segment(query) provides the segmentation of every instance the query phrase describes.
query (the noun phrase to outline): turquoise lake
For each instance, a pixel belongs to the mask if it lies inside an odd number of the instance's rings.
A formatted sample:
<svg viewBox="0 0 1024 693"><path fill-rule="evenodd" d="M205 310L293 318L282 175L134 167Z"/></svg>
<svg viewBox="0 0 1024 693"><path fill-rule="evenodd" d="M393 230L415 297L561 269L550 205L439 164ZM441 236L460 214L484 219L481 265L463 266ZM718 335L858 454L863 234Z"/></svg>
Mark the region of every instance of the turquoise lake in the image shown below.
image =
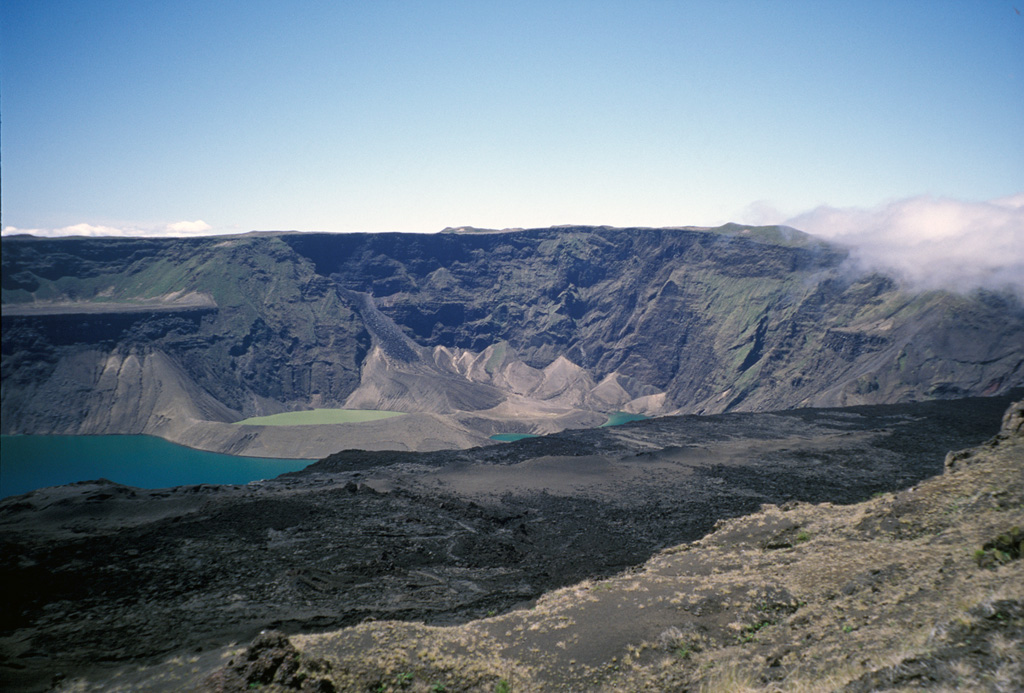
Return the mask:
<svg viewBox="0 0 1024 693"><path fill-rule="evenodd" d="M38 488L103 478L122 484L143 488L164 488L172 486L198 484L243 484L254 480L272 478L286 472L296 471L309 465L312 460L241 457L197 450L172 443L156 437L139 435L71 436L40 436L2 435L0 439L0 497L19 495Z"/></svg>
<svg viewBox="0 0 1024 693"><path fill-rule="evenodd" d="M615 426L636 421L648 420L646 419L650 418L642 414L633 414L621 411L617 411L608 416L608 421L602 425L602 427Z"/></svg>
<svg viewBox="0 0 1024 693"><path fill-rule="evenodd" d="M636 421L646 420L651 417L641 414L633 414L621 411L617 411L607 416L608 420L600 427L616 426ZM513 442L524 439L538 436L534 434L510 433L502 433L489 436L491 440L503 442Z"/></svg>
<svg viewBox="0 0 1024 693"><path fill-rule="evenodd" d="M510 433L502 433L500 434L496 434L489 437L492 440L503 442L513 442L529 438L540 437L534 434Z"/></svg>

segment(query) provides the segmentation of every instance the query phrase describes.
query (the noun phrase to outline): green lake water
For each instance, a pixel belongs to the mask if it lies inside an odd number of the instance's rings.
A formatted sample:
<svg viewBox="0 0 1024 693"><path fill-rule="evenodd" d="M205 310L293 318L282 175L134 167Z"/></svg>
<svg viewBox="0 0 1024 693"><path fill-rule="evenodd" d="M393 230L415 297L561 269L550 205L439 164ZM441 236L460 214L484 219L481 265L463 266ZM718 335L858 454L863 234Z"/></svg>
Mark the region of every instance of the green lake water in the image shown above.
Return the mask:
<svg viewBox="0 0 1024 693"><path fill-rule="evenodd" d="M152 436L132 435L77 436L16 436L2 435L0 439L0 497L18 495L39 488L101 478L127 485L144 488L164 488L172 486L198 484L243 484L253 480L270 478L308 466L312 460L241 457L191 449Z"/></svg>
<svg viewBox="0 0 1024 693"><path fill-rule="evenodd" d="M645 420L650 418L642 414L633 414L621 411L617 411L608 416L608 421L601 425L602 427L622 425L629 422Z"/></svg>
<svg viewBox="0 0 1024 693"><path fill-rule="evenodd" d="M500 434L491 435L489 439L501 442L513 442L527 438L540 437L534 434L510 433L504 433Z"/></svg>
<svg viewBox="0 0 1024 693"><path fill-rule="evenodd" d="M633 414L621 411L617 411L608 416L608 420L600 427L615 426L635 421L645 420L651 417L640 414ZM491 440L503 442L513 442L527 438L538 437L534 434L508 433L503 433L490 436Z"/></svg>

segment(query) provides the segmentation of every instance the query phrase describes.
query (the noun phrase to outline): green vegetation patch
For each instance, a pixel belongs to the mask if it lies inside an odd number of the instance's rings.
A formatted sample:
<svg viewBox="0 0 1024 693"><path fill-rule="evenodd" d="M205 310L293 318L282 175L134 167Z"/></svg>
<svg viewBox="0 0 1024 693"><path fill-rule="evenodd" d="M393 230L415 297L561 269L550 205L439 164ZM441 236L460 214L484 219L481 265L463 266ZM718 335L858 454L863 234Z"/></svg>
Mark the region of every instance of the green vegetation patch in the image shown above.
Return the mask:
<svg viewBox="0 0 1024 693"><path fill-rule="evenodd" d="M975 552L975 559L980 567L994 569L999 566L1021 558L1024 553L1024 531L1015 526L1005 533L1000 535L992 541L988 542L980 549Z"/></svg>
<svg viewBox="0 0 1024 693"><path fill-rule="evenodd" d="M235 423L239 425L285 426L337 424L358 423L403 416L404 412L376 410L319 409L287 412L266 416L252 417Z"/></svg>
<svg viewBox="0 0 1024 693"><path fill-rule="evenodd" d="M485 371L490 374L493 374L504 362L507 351L507 343L502 341L495 344L491 357L488 360L485 365Z"/></svg>

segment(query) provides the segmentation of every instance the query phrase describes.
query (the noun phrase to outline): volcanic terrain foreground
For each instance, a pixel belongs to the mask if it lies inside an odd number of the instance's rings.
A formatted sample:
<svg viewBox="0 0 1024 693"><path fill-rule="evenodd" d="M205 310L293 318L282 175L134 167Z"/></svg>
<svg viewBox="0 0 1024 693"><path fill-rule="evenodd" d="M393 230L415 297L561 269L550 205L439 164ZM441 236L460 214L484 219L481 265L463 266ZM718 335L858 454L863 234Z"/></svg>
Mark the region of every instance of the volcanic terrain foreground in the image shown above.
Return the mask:
<svg viewBox="0 0 1024 693"><path fill-rule="evenodd" d="M801 613L820 617L832 603L808 582L777 579L784 564L820 560L845 574L842 584L897 585L918 574L912 567L896 568L900 555L928 554L953 576L969 568L977 585L986 585L1015 567L996 565L994 574L972 562L980 535L970 524L982 509L988 530L1019 516L1020 448L1011 446L990 490L963 489L916 507L916 490L848 512L796 503L853 503L941 473L945 452L977 444L996 434L1007 397L846 408L659 418L591 431L572 431L474 450L421 453L345 451L279 479L236 487L199 486L149 491L99 481L46 489L0 502L0 574L8 605L0 625L0 685L6 690L44 691L56 674L66 677L66 690L185 690L235 656L232 643L247 643L263 629L302 635L356 626L367 621L418 621L427 625L362 626L338 635L345 647L315 651L333 667L328 677L344 689L375 676L396 690L399 674L414 673L420 689L445 672L478 672L482 678L451 679L448 690L494 689L496 677L532 675L542 688L559 686L556 669L577 680L613 685L612 673L625 672L665 632L680 643L658 657L739 640ZM706 557L667 567L652 595L630 570L663 549L704 536L720 520L753 512L761 505L766 529L713 534ZM601 601L600 629L576 629L574 612L547 618L545 608L577 590L597 597L606 589L623 600ZM461 633L485 649L442 650L469 658L447 665L430 660L434 633L440 646ZM918 524L924 512L952 533L959 522L966 528L934 545ZM396 659L368 657L363 668L348 666L352 643L366 638L362 652L394 651ZM855 628L867 622L845 594L839 601ZM387 644L391 632L418 644L416 650L391 650ZM829 513L863 514L864 522L830 524ZM581 582L585 585L540 601L534 610L521 611L546 593ZM694 644L685 639L693 615L703 634ZM684 549L654 558L652 566L673 556L693 556ZM547 664L533 656L533 648L551 655ZM586 582L618 575L603 587ZM758 604L766 605L762 620L753 620ZM641 612L657 617L650 623L632 616ZM467 630L436 630L460 622ZM701 581L730 574L724 582Z"/></svg>
<svg viewBox="0 0 1024 693"><path fill-rule="evenodd" d="M529 608L455 627L440 628L411 623L369 623L331 633L293 637L297 650L341 690L488 691L492 690L637 692L658 690L787 691L825 690L855 693L890 690L1018 691L1024 677L1024 402L1008 410L1001 433L981 447L947 455L945 473L908 489L849 506L799 504L768 505L752 515L719 522L707 538L661 551L641 568L604 580L583 582L546 595ZM206 682L214 685L246 670L240 655Z"/></svg>
<svg viewBox="0 0 1024 693"><path fill-rule="evenodd" d="M194 239L43 239L3 238L2 432L45 434L147 433L206 450L269 457L319 458L342 449L435 450L485 445L494 434L540 434L601 425L616 411L650 415L771 410L799 406L835 406L998 394L1024 383L1024 307L1013 294L904 291L890 278L856 270L844 250L788 228L727 225L719 228L630 229L570 227L487 233L455 232L431 235L269 233ZM235 425L247 418L315 408L373 409L408 413L394 421L300 427Z"/></svg>

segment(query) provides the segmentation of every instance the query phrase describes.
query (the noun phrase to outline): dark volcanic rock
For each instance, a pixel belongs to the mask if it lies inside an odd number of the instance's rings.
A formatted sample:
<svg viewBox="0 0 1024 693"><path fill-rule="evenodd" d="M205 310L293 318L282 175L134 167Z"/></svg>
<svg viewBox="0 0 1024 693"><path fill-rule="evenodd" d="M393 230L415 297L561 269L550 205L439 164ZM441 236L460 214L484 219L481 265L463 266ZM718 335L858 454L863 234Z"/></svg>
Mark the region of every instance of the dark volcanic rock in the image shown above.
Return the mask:
<svg viewBox="0 0 1024 693"><path fill-rule="evenodd" d="M280 689L326 693L334 693L335 687L326 674L330 666L321 660L303 658L284 634L276 631L268 631L257 636L243 655L236 660L231 660L225 668L216 672L205 681L204 688L212 693L230 693L275 685Z"/></svg>
<svg viewBox="0 0 1024 693"><path fill-rule="evenodd" d="M288 633L336 628L372 619L415 619L437 624L460 621L509 608L581 579L609 575L642 562L658 549L703 536L720 519L795 500L848 503L940 473L946 451L978 443L997 432L1007 397L900 405L656 419L601 430L575 431L480 449L422 454L345 452L275 480L242 486L201 486L149 491L99 481L44 490L0 502L0 576L7 604L0 627L0 680L7 689L21 688L91 663L114 664L248 640L269 627Z"/></svg>
<svg viewBox="0 0 1024 693"><path fill-rule="evenodd" d="M727 226L716 229L569 227L493 233L393 234L268 234L196 239L3 239L3 432L8 433L177 433L161 428L168 408L199 420L227 421L300 408L342 406L370 374L375 378L358 405L440 413L488 410L504 399L525 393L576 410L605 414L641 395L664 393L664 400L638 402L632 411L708 413L889 402L1002 393L1024 381L1024 308L1014 296L903 292L890 278L854 275L844 264L846 252L786 228ZM545 368L563 357L582 369L581 382L553 384L538 395L522 367ZM166 389L174 403L159 407L146 404L151 393L132 391L136 370L121 363L142 358L145 376L181 384ZM432 362L431 348L480 351L496 348L473 373ZM609 376L632 385L608 400L593 396L590 388ZM113 416L109 393L118 387L139 401ZM490 435L497 424L479 418L463 420L478 434ZM187 295L207 298L202 305L179 304ZM499 370L515 362L519 381ZM140 307L164 303L163 309L140 313ZM378 345L384 361L370 363Z"/></svg>

